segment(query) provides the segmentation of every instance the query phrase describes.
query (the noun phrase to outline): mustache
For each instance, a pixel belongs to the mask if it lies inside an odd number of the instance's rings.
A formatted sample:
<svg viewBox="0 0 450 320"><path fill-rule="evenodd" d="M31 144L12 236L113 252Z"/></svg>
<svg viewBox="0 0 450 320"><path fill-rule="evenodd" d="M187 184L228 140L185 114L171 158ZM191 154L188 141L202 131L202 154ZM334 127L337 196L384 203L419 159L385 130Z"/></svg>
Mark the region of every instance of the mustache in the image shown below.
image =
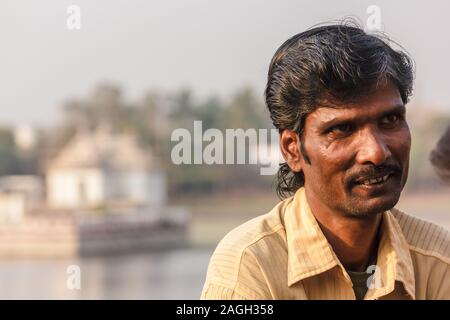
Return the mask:
<svg viewBox="0 0 450 320"><path fill-rule="evenodd" d="M400 165L395 163L388 163L383 165L375 166L367 166L360 169L352 173L347 177L346 181L347 185L357 183L357 181L378 178L390 174L402 173L402 169Z"/></svg>

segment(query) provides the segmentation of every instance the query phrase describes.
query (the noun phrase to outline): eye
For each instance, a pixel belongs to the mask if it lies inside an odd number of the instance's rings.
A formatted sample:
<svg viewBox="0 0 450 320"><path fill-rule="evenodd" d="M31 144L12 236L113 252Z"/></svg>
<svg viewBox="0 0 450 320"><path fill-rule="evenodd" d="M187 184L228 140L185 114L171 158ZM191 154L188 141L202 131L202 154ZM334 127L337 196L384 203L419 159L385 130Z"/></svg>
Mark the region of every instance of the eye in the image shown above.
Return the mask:
<svg viewBox="0 0 450 320"><path fill-rule="evenodd" d="M384 116L381 120L380 123L380 124L385 127L393 127L401 120L401 116L397 114L392 114Z"/></svg>
<svg viewBox="0 0 450 320"><path fill-rule="evenodd" d="M344 123L342 124L336 125L332 127L327 131L330 133L331 133L339 135L346 135L350 134L354 130L354 126L352 124L348 123Z"/></svg>

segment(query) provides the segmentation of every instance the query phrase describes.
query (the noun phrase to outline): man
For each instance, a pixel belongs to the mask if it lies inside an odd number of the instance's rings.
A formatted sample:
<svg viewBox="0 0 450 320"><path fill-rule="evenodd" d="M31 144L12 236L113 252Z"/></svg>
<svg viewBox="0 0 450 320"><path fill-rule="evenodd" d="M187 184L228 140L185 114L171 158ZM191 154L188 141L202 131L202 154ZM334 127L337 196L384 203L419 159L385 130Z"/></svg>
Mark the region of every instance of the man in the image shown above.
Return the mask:
<svg viewBox="0 0 450 320"><path fill-rule="evenodd" d="M441 177L444 182L450 183L450 125L446 131L439 140L437 144L435 149L431 152L430 157L431 162L437 174Z"/></svg>
<svg viewBox="0 0 450 320"><path fill-rule="evenodd" d="M413 73L411 60L406 54L391 48L385 40L366 33L357 26L343 24L318 27L296 35L285 42L274 55L269 68L266 101L273 123L280 133L280 147L286 162L281 165L278 175L278 193L286 199L278 204L273 210L242 225L232 231L220 242L211 259L201 299L450 299L450 236L445 229L413 217L394 209L407 179L411 138L405 115L405 106L412 91Z"/></svg>

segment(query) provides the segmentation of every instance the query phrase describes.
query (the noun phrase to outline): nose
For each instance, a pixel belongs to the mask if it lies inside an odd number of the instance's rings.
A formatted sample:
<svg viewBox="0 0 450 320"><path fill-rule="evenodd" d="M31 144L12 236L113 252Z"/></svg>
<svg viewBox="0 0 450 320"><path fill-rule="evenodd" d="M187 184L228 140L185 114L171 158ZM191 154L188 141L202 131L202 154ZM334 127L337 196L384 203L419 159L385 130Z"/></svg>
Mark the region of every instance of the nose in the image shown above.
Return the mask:
<svg viewBox="0 0 450 320"><path fill-rule="evenodd" d="M361 133L361 137L357 154L356 161L360 164L368 164L379 165L383 164L386 160L390 158L392 154L385 141L383 136L375 129L368 128Z"/></svg>

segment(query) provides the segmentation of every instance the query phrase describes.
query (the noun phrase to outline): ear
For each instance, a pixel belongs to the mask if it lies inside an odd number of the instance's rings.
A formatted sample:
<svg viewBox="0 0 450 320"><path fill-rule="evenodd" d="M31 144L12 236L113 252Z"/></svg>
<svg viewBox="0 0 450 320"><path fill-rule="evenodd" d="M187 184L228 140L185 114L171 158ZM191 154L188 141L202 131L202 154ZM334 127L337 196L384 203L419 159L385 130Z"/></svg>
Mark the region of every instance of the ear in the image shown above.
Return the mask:
<svg viewBox="0 0 450 320"><path fill-rule="evenodd" d="M295 172L300 172L302 169L302 158L300 150L300 143L301 143L299 135L296 132L285 129L280 135L280 146L281 152L289 167Z"/></svg>

